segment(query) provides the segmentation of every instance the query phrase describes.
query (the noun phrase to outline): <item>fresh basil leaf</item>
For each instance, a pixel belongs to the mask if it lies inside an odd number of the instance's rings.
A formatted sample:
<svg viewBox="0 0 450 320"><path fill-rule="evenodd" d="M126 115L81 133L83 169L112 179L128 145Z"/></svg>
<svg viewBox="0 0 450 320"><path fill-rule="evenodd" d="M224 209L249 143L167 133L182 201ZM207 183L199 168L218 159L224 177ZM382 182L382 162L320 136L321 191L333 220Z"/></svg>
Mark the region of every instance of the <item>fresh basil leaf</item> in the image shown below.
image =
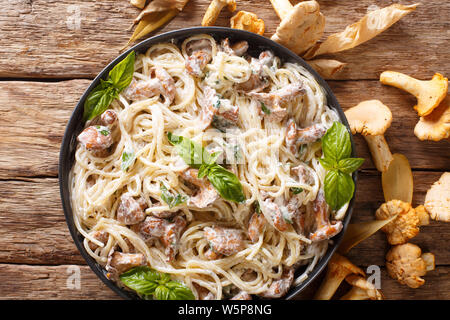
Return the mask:
<svg viewBox="0 0 450 320"><path fill-rule="evenodd" d="M336 163L333 159L327 158L320 158L319 161L323 168L327 170L334 170L336 167Z"/></svg>
<svg viewBox="0 0 450 320"><path fill-rule="evenodd" d="M109 87L104 87L102 83L95 87L93 91L89 94L85 101L84 106L84 111L83 118L86 122L86 120L90 120L94 118L104 112L115 98L115 91L110 89Z"/></svg>
<svg viewBox="0 0 450 320"><path fill-rule="evenodd" d="M245 198L242 186L238 178L231 172L217 164L212 166L209 170L207 177L210 182L224 199L238 203L244 202Z"/></svg>
<svg viewBox="0 0 450 320"><path fill-rule="evenodd" d="M322 139L322 149L324 154L324 158L337 162L342 159L350 157L351 153L351 144L350 135L345 126L342 123L335 121L332 126L326 133Z"/></svg>
<svg viewBox="0 0 450 320"><path fill-rule="evenodd" d="M129 270L119 276L120 280L128 287L134 290L138 293L144 295L152 295L155 291L158 285L157 281L160 279L160 274L156 271L150 268L145 266L136 267Z"/></svg>
<svg viewBox="0 0 450 320"><path fill-rule="evenodd" d="M109 72L109 77L111 80L113 86L120 92L124 89L129 86L132 80L134 72L135 54L133 50L120 62Z"/></svg>
<svg viewBox="0 0 450 320"><path fill-rule="evenodd" d="M265 114L270 115L271 113L270 109L266 107L266 106L263 102L259 102L261 103L261 109Z"/></svg>
<svg viewBox="0 0 450 320"><path fill-rule="evenodd" d="M200 145L187 138L180 136L173 135L170 131L167 136L168 136L169 142L174 145L178 154L185 162L185 163L194 168L199 169L203 163L203 159L205 155L208 159L204 160L209 160L209 153L205 151L203 147Z"/></svg>
<svg viewBox="0 0 450 320"><path fill-rule="evenodd" d="M345 158L347 159L343 159L338 162L338 170L344 173L349 174L355 171L363 164L364 160L363 158Z"/></svg>
<svg viewBox="0 0 450 320"><path fill-rule="evenodd" d="M199 169L197 177L201 179L208 175L209 172L213 165L209 164L202 164Z"/></svg>
<svg viewBox="0 0 450 320"><path fill-rule="evenodd" d="M301 194L299 193L303 192L303 188L291 187L291 192L292 190L293 194Z"/></svg>
<svg viewBox="0 0 450 320"><path fill-rule="evenodd" d="M138 294L143 295L146 299L150 299L152 295L156 300L194 300L195 298L191 290L182 283L175 281L171 281L170 275L165 273L161 273L146 266L139 266L141 267L136 267L129 270L119 276L120 280L129 288L135 290Z"/></svg>
<svg viewBox="0 0 450 320"><path fill-rule="evenodd" d="M160 183L161 197L161 198L169 207L171 209L187 201L187 197L180 194L178 194L175 196L170 192L168 190L162 182Z"/></svg>
<svg viewBox="0 0 450 320"><path fill-rule="evenodd" d="M121 167L122 171L127 171L134 163L136 159L136 156L133 150L131 149L125 149L123 153L122 154L122 158Z"/></svg>
<svg viewBox="0 0 450 320"><path fill-rule="evenodd" d="M345 204L350 201L353 195L355 186L351 176L348 174L343 173L339 171L330 171L325 175L324 183L325 199L329 206L334 210L338 210Z"/></svg>
<svg viewBox="0 0 450 320"><path fill-rule="evenodd" d="M155 299L160 300L169 300L170 296L170 290L164 285L160 285L156 287L154 294Z"/></svg>
<svg viewBox="0 0 450 320"><path fill-rule="evenodd" d="M183 284L179 282L173 281L170 282L165 285L169 288L170 292L170 300L195 300L195 296L189 288Z"/></svg>

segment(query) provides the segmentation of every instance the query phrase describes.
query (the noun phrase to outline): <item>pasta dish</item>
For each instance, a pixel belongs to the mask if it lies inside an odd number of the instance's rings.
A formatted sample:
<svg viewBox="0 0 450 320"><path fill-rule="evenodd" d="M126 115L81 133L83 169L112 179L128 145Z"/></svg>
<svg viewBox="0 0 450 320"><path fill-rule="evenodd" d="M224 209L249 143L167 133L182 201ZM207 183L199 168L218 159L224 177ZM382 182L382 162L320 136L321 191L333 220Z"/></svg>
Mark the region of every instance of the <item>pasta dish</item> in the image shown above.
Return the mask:
<svg viewBox="0 0 450 320"><path fill-rule="evenodd" d="M151 46L144 54L136 54L129 84L107 102L107 109L91 117L78 137L75 160L70 176L71 201L76 227L84 238L85 249L105 270L107 276L121 286L133 288L122 276L134 268L146 266L184 285L196 299L249 299L253 296L278 298L286 294L290 287L302 283L326 251L331 238L340 232L348 204L337 210L332 210L325 200L323 184L326 171L318 160L323 156L321 140L333 123L339 120L337 113L328 107L325 92L310 73L300 65L282 61L269 49L251 57L247 41L232 43L227 39L217 41L207 34L199 34L186 39L181 43L161 43ZM106 93L109 83L118 82L113 71L108 81L102 81L98 92Z"/></svg>

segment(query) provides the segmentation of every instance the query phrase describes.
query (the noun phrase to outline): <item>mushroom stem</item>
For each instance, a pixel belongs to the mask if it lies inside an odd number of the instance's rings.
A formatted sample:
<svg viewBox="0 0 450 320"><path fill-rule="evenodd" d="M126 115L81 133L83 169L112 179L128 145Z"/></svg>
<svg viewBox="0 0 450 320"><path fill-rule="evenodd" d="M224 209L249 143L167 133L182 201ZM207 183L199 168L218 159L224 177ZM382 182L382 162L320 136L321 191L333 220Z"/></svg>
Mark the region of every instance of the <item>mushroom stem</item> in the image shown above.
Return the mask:
<svg viewBox="0 0 450 320"><path fill-rule="evenodd" d="M404 74L398 72L390 71L384 71L380 76L380 81L384 84L393 86L406 91L411 94L415 96L419 95L421 91L420 89L422 81L416 79Z"/></svg>
<svg viewBox="0 0 450 320"><path fill-rule="evenodd" d="M370 298L364 290L360 288L356 287L352 287L352 289L339 299L342 300L366 300L370 299Z"/></svg>
<svg viewBox="0 0 450 320"><path fill-rule="evenodd" d="M287 15L292 9L293 7L289 0L270 0L271 3L280 19L283 20Z"/></svg>
<svg viewBox="0 0 450 320"><path fill-rule="evenodd" d="M315 295L314 300L330 300L342 282L348 275L353 274L358 274L364 276L364 272L358 267L354 265L345 257L335 253L330 260L328 266L326 275Z"/></svg>
<svg viewBox="0 0 450 320"><path fill-rule="evenodd" d="M367 143L369 148L375 165L377 169L381 172L385 172L389 167L390 162L393 160L393 157L390 150L388 145L383 135L366 135L364 137Z"/></svg>
<svg viewBox="0 0 450 320"><path fill-rule="evenodd" d="M202 26L213 26L216 21L222 9L226 6L228 6L229 11L233 12L236 8L236 2L233 0L212 0L206 11L202 21Z"/></svg>

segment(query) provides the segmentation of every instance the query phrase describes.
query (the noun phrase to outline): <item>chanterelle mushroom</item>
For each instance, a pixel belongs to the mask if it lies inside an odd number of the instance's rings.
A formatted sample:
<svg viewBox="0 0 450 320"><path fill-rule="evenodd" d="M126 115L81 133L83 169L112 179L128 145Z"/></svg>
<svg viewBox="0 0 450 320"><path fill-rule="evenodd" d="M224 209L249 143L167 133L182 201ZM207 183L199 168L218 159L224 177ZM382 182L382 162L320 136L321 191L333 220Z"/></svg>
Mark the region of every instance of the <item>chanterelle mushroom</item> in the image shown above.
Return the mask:
<svg viewBox="0 0 450 320"><path fill-rule="evenodd" d="M234 0L212 0L203 18L202 22L202 26L213 26L218 17L222 9L226 6L227 6L229 11L232 12L236 10L236 1Z"/></svg>
<svg viewBox="0 0 450 320"><path fill-rule="evenodd" d="M435 262L434 255L431 253L422 254L420 247L410 243L405 243L407 244L398 245L392 248L386 255L386 266L389 276L401 283L413 288L417 288L425 283L425 280L420 277L423 276L429 271L434 270L435 266Z"/></svg>
<svg viewBox="0 0 450 320"><path fill-rule="evenodd" d="M320 39L323 34L325 25L325 17L320 11L320 7L318 1L306 1L298 3L296 6L292 6L289 0L270 0L277 14L282 21L271 39L287 47L298 54L302 54L316 43Z"/></svg>
<svg viewBox="0 0 450 320"><path fill-rule="evenodd" d="M322 283L315 296L314 299L319 300L330 300L336 291L343 280L348 276L352 274L357 274L365 276L364 272L358 267L354 265L345 257L335 253L330 260L328 266L327 272L325 278Z"/></svg>
<svg viewBox="0 0 450 320"><path fill-rule="evenodd" d="M359 133L363 135L369 147L375 166L381 173L388 169L389 165L393 158L384 136L385 131L390 127L392 119L392 114L389 108L378 100L368 100L359 103L359 104L345 111L346 116L353 134Z"/></svg>
<svg viewBox="0 0 450 320"><path fill-rule="evenodd" d="M409 203L398 200L392 200L383 204L382 204L376 212L376 216L377 220L384 220L396 215L398 216L391 222L382 228L381 230L385 232L387 235L388 242L393 245L404 244L419 233L419 227L421 222L426 223L422 211L416 212Z"/></svg>
<svg viewBox="0 0 450 320"><path fill-rule="evenodd" d="M256 14L250 12L244 11L239 11L236 15L231 18L230 21L231 28L245 30L259 34L263 35L265 31L265 24L263 20L258 18Z"/></svg>
<svg viewBox="0 0 450 320"><path fill-rule="evenodd" d="M383 300L383 296L381 292L375 288L375 286L364 278L360 276L356 275L350 275L344 279L351 285L352 285L352 289L348 293L341 297L341 300Z"/></svg>
<svg viewBox="0 0 450 320"><path fill-rule="evenodd" d="M446 222L450 222L450 172L445 172L440 178L437 182L435 182L432 186L427 192L424 205L433 220L443 221Z"/></svg>
<svg viewBox="0 0 450 320"><path fill-rule="evenodd" d="M417 104L414 108L420 116L425 116L429 114L437 107L447 94L448 86L448 79L438 73L433 76L432 80L426 81L418 80L402 73L391 71L384 71L380 76L380 81L384 84L393 86L408 92L417 97Z"/></svg>
<svg viewBox="0 0 450 320"><path fill-rule="evenodd" d="M450 95L445 99L444 99L436 109L434 109L432 113L426 116L420 117L419 121L416 125L414 130L414 134L421 140L426 140L439 141L450 137Z"/></svg>

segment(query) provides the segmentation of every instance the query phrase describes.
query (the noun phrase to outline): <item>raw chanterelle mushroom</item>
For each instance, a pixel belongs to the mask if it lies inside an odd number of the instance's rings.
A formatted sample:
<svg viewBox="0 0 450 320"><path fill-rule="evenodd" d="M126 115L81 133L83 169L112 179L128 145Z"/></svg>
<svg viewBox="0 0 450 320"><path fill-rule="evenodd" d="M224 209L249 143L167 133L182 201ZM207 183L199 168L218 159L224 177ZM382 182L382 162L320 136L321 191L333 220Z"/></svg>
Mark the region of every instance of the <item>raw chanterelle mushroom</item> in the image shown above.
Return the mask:
<svg viewBox="0 0 450 320"><path fill-rule="evenodd" d="M426 140L439 141L450 137L450 96L447 96L440 104L437 108L434 109L432 113L426 116L420 117L419 121L416 125L414 130L414 134L421 140Z"/></svg>
<svg viewBox="0 0 450 320"><path fill-rule="evenodd" d="M425 283L425 280L420 277L423 276L429 271L434 270L435 266L435 256L431 253L424 253L423 255L419 246L409 243L395 246L386 254L386 266L389 276L402 284L405 284L412 288L417 288Z"/></svg>
<svg viewBox="0 0 450 320"><path fill-rule="evenodd" d="M364 272L358 267L353 264L345 257L335 253L330 260L328 266L326 276L316 294L314 298L316 300L330 300L340 285L343 280L348 276L352 274L356 274L360 275L365 276Z"/></svg>
<svg viewBox="0 0 450 320"><path fill-rule="evenodd" d="M418 80L402 73L391 71L384 71L380 76L380 81L384 84L393 86L406 91L417 97L417 104L414 108L420 116L425 116L431 113L447 95L448 85L448 79L438 73L433 76L432 80L426 81Z"/></svg>
<svg viewBox="0 0 450 320"><path fill-rule="evenodd" d="M427 223L427 219L425 215L429 215L427 213L421 210L416 211L409 203L398 200L392 200L383 204L382 204L376 212L376 220L384 220L396 215L398 216L391 222L382 228L381 230L385 232L387 235L388 242L393 245L404 244L419 233L419 226L423 223Z"/></svg>
<svg viewBox="0 0 450 320"><path fill-rule="evenodd" d="M390 127L392 119L392 114L389 108L378 100L367 100L360 103L344 112L346 116L353 134L359 133L363 135L368 145L373 158L374 163L377 169L382 172L387 170L393 158L388 145L384 137L385 130Z"/></svg>
<svg viewBox="0 0 450 320"><path fill-rule="evenodd" d="M320 39L323 34L325 25L325 17L320 11L320 7L318 1L303 1L294 6L293 7L289 0L270 0L277 14L280 18L282 20L275 33L271 39L285 46L298 54L302 54L316 43Z"/></svg>
<svg viewBox="0 0 450 320"><path fill-rule="evenodd" d="M352 289L346 294L339 299L344 300L383 300L383 296L381 292L375 288L375 286L364 278L360 276L356 275L348 275L345 279L351 286L352 284Z"/></svg>
<svg viewBox="0 0 450 320"><path fill-rule="evenodd" d="M203 18L202 22L202 26L213 26L216 21L222 9L226 6L230 12L232 12L236 10L236 1L234 0L212 0Z"/></svg>
<svg viewBox="0 0 450 320"><path fill-rule="evenodd" d="M435 182L432 186L427 192L424 205L433 220L443 221L446 222L450 222L450 172L445 172L440 178L437 182Z"/></svg>

